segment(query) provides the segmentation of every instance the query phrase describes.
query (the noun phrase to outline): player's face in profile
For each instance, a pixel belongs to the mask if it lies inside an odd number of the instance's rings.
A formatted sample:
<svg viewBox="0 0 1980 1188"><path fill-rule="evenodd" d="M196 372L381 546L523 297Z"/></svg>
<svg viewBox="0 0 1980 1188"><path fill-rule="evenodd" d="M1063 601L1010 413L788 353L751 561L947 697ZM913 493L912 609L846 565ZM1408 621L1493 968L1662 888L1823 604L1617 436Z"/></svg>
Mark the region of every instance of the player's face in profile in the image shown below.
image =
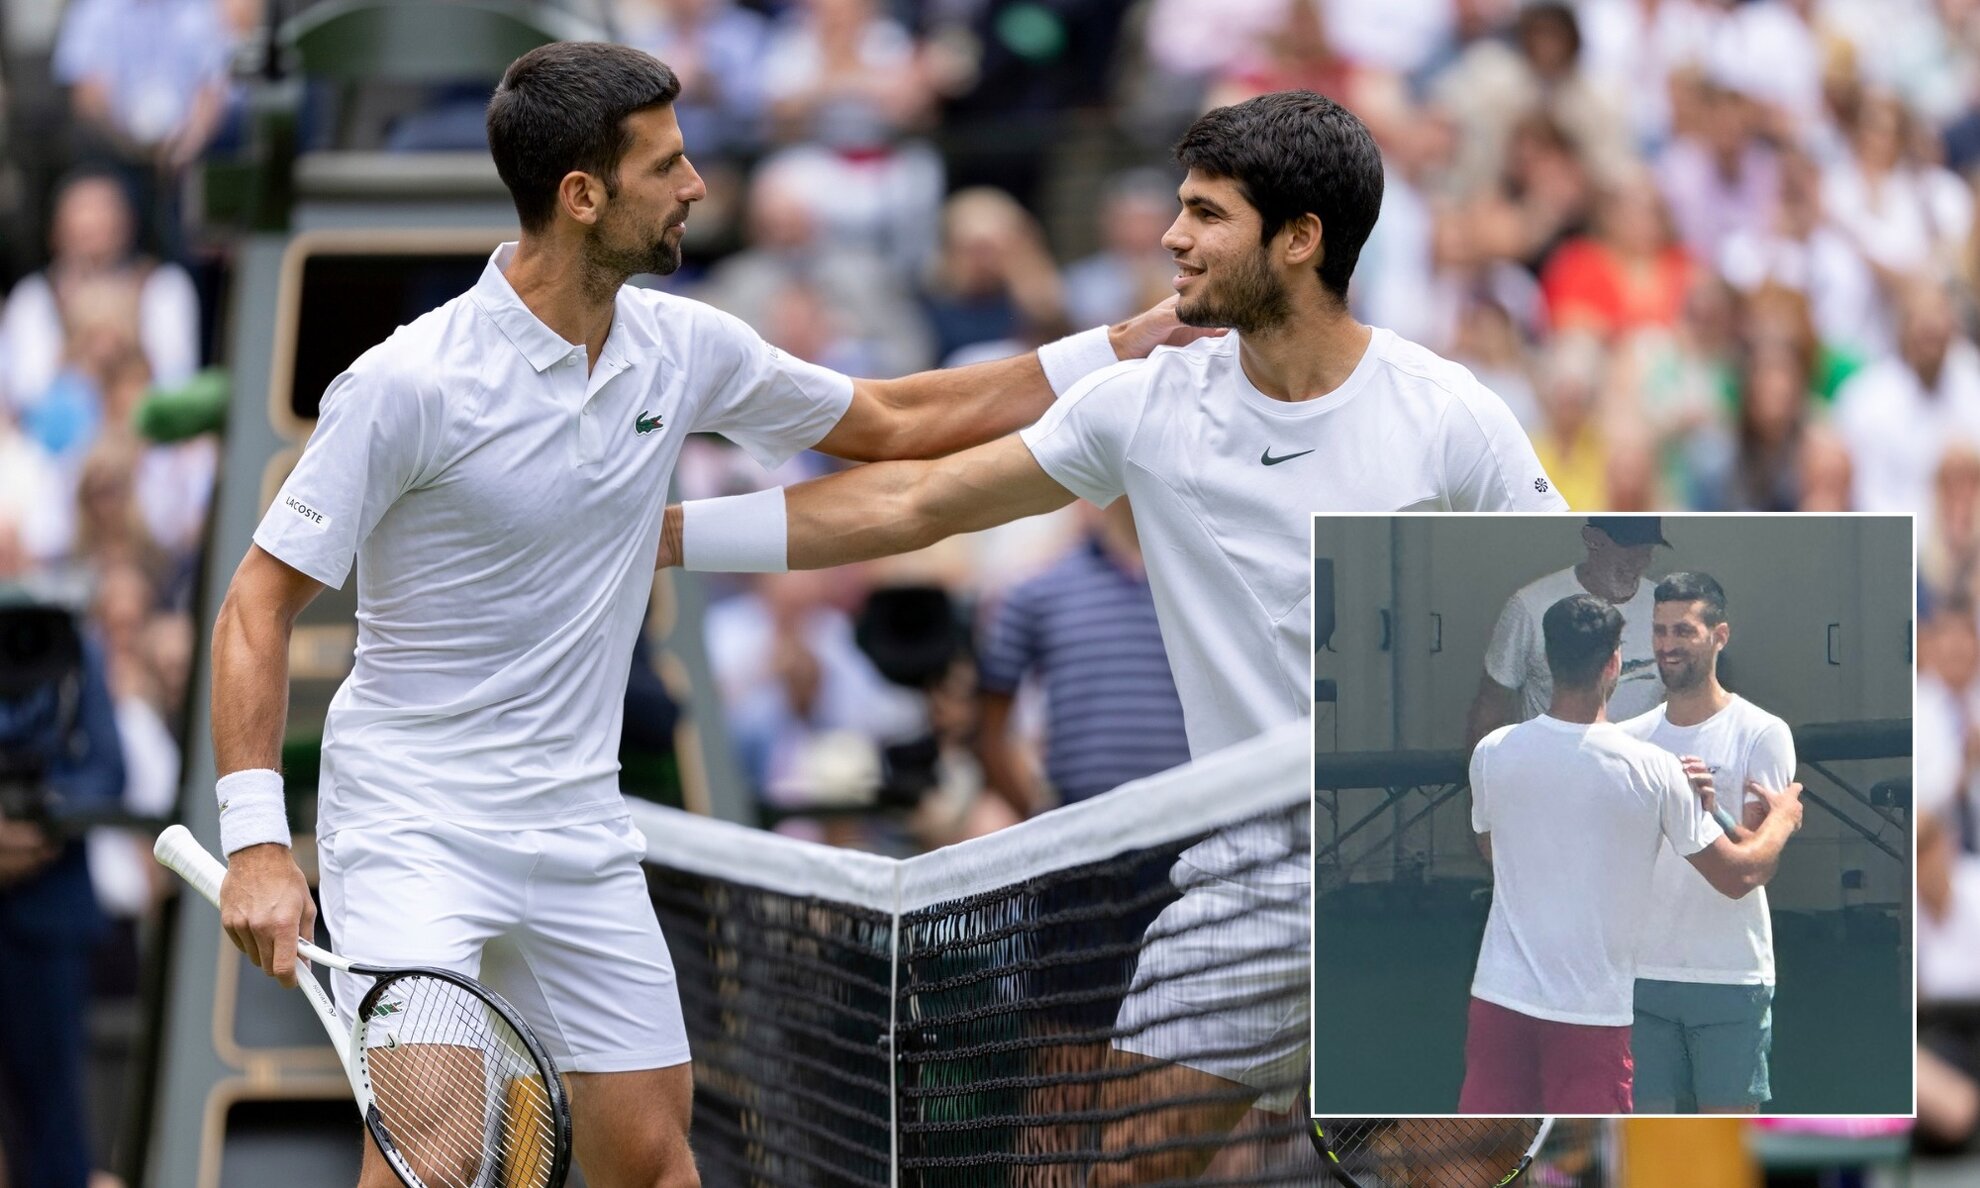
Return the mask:
<svg viewBox="0 0 1980 1188"><path fill-rule="evenodd" d="M1707 626L1702 617L1700 602L1657 602L1653 612L1653 647L1660 676L1669 692L1680 692L1697 688L1713 670L1718 646L1716 630Z"/></svg>
<svg viewBox="0 0 1980 1188"><path fill-rule="evenodd" d="M617 193L607 198L597 221L590 227L585 250L592 264L603 271L627 277L642 274L669 275L681 266L681 239L690 204L706 196L706 187L685 154L685 146L672 105L637 111L624 121L631 141L618 166Z"/></svg>
<svg viewBox="0 0 1980 1188"><path fill-rule="evenodd" d="M1273 329L1290 315L1290 298L1285 281L1272 269L1267 246L1261 242L1262 220L1233 179L1212 177L1192 169L1178 192L1183 207L1161 243L1177 259L1178 273L1172 282L1179 295L1177 316L1184 324L1201 327L1228 327L1247 334Z"/></svg>

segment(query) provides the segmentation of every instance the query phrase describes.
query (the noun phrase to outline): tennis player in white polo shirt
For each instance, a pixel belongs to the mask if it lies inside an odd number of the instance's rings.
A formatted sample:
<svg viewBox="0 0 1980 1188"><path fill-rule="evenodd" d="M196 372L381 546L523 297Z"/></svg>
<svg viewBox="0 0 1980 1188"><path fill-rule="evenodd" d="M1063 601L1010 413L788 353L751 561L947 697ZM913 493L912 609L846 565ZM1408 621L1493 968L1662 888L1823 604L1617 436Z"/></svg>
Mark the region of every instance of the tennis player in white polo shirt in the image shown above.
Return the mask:
<svg viewBox="0 0 1980 1188"><path fill-rule="evenodd" d="M682 223L706 189L687 157L673 109L677 78L651 56L616 45L561 43L534 50L511 65L488 107L489 144L522 223L521 242L500 247L473 289L398 331L330 384L311 441L253 537L214 626L213 727L223 848L232 856L221 907L228 936L263 969L293 984L295 937L314 934L309 889L291 857L278 760L286 710L288 633L296 615L320 590L359 572L357 662L326 715L318 824L324 913L334 930L372 946L349 956L382 965L441 965L478 975L519 1009L569 1078L577 1158L594 1188L693 1184L687 1141L692 1081L674 976L637 861L644 847L619 795L616 759L630 657L646 608L668 479L687 433L721 432L769 467L810 446L849 459L939 456L1006 433L1035 418L1083 372L1185 331L1166 309L1020 358L886 382L855 381L773 350L737 319L678 297L623 286L630 276L677 269ZM397 1182L368 1143L361 1184L381 1188ZM348 1014L359 988L340 976L335 997Z"/></svg>
<svg viewBox="0 0 1980 1188"><path fill-rule="evenodd" d="M1312 92L1281 92L1215 110L1198 119L1179 144L1181 212L1163 240L1177 260L1182 320L1233 332L1092 374L1024 432L933 462L870 465L800 486L670 508L662 559L708 569L820 568L899 552L1084 500L1102 506L1130 497L1166 650L1180 692L1190 753L1199 757L1310 714L1310 530L1315 511L1564 509L1510 410L1466 370L1386 330L1356 323L1344 300L1358 254L1379 209L1383 167L1372 137L1353 113ZM1303 816L1291 836L1252 826L1220 834L1184 853L1171 876L1185 894L1157 922L1145 947L1117 1025L1123 1060L1176 1061L1152 1075L1111 1080L1111 1094L1183 1103L1108 1124L1091 1185L1182 1179L1199 1173L1249 1107L1288 1109L1306 1072L1310 991L1310 855ZM1242 915L1246 951L1232 960L1232 930L1189 926Z"/></svg>
<svg viewBox="0 0 1980 1188"><path fill-rule="evenodd" d="M1553 690L1546 714L1494 731L1478 744L1469 762L1473 828L1493 872L1493 896L1471 990L1459 1112L1470 1114L1620 1114L1632 1111L1631 1025L1639 943L1647 920L1666 906L1652 898L1653 868L1667 845L1719 896L1738 899L1771 879L1782 846L1801 821L1799 787L1750 790L1769 810L1755 832L1736 841L1704 810L1678 757L1642 741L1607 720L1605 708L1621 672L1623 617L1615 605L1586 592L1563 598L1545 611L1541 625Z"/></svg>
<svg viewBox="0 0 1980 1188"><path fill-rule="evenodd" d="M1770 913L1764 887L1738 900L1728 901L1667 845L1659 850L1653 872L1652 909L1639 952L1632 1033L1637 1112L1753 1113L1770 1098L1769 1060L1775 969ZM1787 785L1797 765L1792 734L1786 722L1720 685L1716 664L1731 635L1724 589L1708 573L1680 572L1668 575L1655 585L1653 645L1667 700L1656 709L1621 723L1622 730L1677 756L1712 789L1721 826L1737 837L1748 814L1764 811L1764 803L1747 792L1749 780L1769 789Z"/></svg>

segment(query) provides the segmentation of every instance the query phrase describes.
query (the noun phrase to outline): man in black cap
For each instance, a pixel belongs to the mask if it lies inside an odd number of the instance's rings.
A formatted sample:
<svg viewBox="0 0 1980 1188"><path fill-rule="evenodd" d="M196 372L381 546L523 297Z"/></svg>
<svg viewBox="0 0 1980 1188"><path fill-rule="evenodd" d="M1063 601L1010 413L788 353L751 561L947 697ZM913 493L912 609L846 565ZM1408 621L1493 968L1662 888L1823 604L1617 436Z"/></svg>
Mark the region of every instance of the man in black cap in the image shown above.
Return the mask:
<svg viewBox="0 0 1980 1188"><path fill-rule="evenodd" d="M1590 516L1581 534L1588 553L1580 563L1533 581L1508 598L1488 646L1479 688L1467 717L1466 749L1498 727L1533 718L1546 710L1552 690L1541 629L1542 616L1550 606L1570 595L1589 593L1617 607L1624 619L1621 674L1607 707L1610 721L1622 721L1649 711L1664 699L1651 640L1655 585L1644 578L1655 546L1669 547L1658 516Z"/></svg>

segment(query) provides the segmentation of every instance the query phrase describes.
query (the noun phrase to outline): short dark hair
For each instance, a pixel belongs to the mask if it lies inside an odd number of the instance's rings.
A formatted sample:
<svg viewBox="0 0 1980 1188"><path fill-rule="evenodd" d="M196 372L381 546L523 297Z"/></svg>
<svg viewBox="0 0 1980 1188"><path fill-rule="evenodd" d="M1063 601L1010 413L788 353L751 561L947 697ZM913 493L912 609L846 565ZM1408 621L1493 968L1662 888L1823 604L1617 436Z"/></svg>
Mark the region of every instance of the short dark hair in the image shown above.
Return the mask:
<svg viewBox="0 0 1980 1188"><path fill-rule="evenodd" d="M1346 107L1310 91L1282 91L1211 110L1192 123L1174 150L1182 166L1236 182L1244 197L1262 216L1261 242L1268 242L1289 222L1310 212L1321 220L1323 245L1318 271L1322 286L1343 303L1358 257L1378 217L1385 182L1380 152L1368 128Z"/></svg>
<svg viewBox="0 0 1980 1188"><path fill-rule="evenodd" d="M1726 600L1724 591L1719 582L1707 573L1693 571L1679 571L1667 575L1654 588L1654 599L1656 603L1678 602L1682 603L1701 602L1701 617L1708 628L1716 626L1726 621Z"/></svg>
<svg viewBox="0 0 1980 1188"><path fill-rule="evenodd" d="M1548 666L1556 687L1585 688L1597 682L1608 659L1617 650L1624 623L1621 613L1612 604L1588 594L1575 594L1559 600L1545 611L1542 625Z"/></svg>
<svg viewBox="0 0 1980 1188"><path fill-rule="evenodd" d="M533 49L510 64L487 106L486 125L489 144L499 175L510 192L524 230L537 231L547 226L555 209L558 186L565 175L578 170L601 178L609 196L617 193L617 169L631 139L623 121L640 110L671 104L681 92L678 79L669 67L645 52L621 45L593 42L556 42Z"/></svg>

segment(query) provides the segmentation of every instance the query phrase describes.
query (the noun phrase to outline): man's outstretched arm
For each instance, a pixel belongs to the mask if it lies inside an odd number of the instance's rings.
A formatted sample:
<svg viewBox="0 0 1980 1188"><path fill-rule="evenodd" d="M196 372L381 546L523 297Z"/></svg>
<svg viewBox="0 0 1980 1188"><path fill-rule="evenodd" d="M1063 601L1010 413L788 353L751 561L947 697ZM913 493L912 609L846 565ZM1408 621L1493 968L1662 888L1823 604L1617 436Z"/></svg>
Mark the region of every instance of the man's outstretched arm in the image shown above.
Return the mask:
<svg viewBox="0 0 1980 1188"><path fill-rule="evenodd" d="M997 439L1037 421L1061 392L1084 375L1118 361L1145 357L1160 345L1177 345L1220 332L1183 326L1175 317L1176 298L1171 297L1132 319L1018 356L957 368L925 371L896 379L854 379L852 402L840 420L813 448L825 454L853 461L936 458Z"/></svg>
<svg viewBox="0 0 1980 1188"><path fill-rule="evenodd" d="M745 520L710 520L676 505L666 509L658 561L661 566L686 563L689 568L721 569L729 566L703 563L713 546L732 546L736 537L773 541L772 533L782 529L785 565L792 570L824 568L917 550L954 534L977 531L1065 506L1076 497L1042 468L1022 440L1014 435L948 457L929 461L874 463L782 490L780 514L772 492L695 504L697 510L721 504L744 507Z"/></svg>

